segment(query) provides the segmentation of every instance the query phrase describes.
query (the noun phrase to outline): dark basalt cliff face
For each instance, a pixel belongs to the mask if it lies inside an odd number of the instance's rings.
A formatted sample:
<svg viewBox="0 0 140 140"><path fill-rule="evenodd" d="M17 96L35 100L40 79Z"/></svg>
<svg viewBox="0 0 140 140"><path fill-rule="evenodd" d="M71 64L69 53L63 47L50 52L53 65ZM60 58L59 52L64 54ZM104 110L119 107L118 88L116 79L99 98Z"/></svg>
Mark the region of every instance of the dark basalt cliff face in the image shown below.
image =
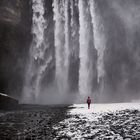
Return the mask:
<svg viewBox="0 0 140 140"><path fill-rule="evenodd" d="M5 94L0 93L0 109L15 109L19 107L18 104L18 100L15 99L9 96L8 96Z"/></svg>
<svg viewBox="0 0 140 140"><path fill-rule="evenodd" d="M32 18L31 20L32 14L31 1L29 0L1 0L0 3L0 88L1 92L8 93L8 94L13 96L20 97L22 87L24 78L23 77L25 69L25 65L28 57L29 48L32 37L31 34L31 26Z"/></svg>

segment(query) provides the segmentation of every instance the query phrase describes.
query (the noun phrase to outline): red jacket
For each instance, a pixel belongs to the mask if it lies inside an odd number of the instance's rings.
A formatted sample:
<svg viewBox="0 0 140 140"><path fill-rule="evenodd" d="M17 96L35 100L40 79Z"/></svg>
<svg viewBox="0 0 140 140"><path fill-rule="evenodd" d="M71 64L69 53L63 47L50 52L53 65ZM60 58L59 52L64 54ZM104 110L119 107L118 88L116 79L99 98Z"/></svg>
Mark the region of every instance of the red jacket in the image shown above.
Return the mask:
<svg viewBox="0 0 140 140"><path fill-rule="evenodd" d="M88 105L89 104L91 103L91 99L89 97L87 100Z"/></svg>

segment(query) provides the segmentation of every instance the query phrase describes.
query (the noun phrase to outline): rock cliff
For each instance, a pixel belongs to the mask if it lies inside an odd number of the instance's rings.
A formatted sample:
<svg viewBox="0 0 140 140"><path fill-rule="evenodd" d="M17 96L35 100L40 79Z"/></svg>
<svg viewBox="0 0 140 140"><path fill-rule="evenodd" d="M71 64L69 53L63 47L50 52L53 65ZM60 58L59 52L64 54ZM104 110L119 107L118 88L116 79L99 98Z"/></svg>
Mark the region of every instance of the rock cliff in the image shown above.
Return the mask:
<svg viewBox="0 0 140 140"><path fill-rule="evenodd" d="M0 3L0 88L1 92L7 93L10 95L16 96L20 96L21 90L23 83L23 74L25 70L25 66L28 56L29 48L32 37L31 34L32 14L31 1L29 0L1 0Z"/></svg>

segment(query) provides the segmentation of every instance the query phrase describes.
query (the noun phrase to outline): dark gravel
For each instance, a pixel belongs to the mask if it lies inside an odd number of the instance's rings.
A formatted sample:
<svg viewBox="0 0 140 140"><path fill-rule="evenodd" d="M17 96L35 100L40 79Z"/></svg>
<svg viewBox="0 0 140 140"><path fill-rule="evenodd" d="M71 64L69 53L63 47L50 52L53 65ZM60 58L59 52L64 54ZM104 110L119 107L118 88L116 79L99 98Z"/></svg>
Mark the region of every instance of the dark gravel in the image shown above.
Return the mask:
<svg viewBox="0 0 140 140"><path fill-rule="evenodd" d="M65 140L82 139L86 140L90 139L109 140L136 140L140 140L140 111L136 110L125 110L113 112L110 112L102 114L98 114L92 113L93 119L89 120L88 117L80 115L72 115L66 112L72 109L68 106L60 105L62 106L36 106L22 105L20 109L16 110L6 111L0 111L0 140L56 140ZM99 118L94 120L94 117L99 116Z"/></svg>
<svg viewBox="0 0 140 140"><path fill-rule="evenodd" d="M56 106L40 106L26 105L22 105L19 110L4 111L0 111L0 140L43 140L50 140L56 137L56 133L54 129L52 128L55 123L55 125L66 118L67 109L68 111L69 107L67 106L62 105Z"/></svg>

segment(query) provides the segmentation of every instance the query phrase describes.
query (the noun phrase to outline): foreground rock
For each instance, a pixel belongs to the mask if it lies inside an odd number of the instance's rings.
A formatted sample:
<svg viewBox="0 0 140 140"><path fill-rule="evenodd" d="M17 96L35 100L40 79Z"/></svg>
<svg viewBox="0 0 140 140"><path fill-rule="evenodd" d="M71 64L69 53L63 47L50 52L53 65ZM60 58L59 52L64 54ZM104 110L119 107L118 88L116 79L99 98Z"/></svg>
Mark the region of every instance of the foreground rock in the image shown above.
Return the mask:
<svg viewBox="0 0 140 140"><path fill-rule="evenodd" d="M0 93L0 109L13 109L18 108L19 104L18 105L18 100L15 99L5 94Z"/></svg>
<svg viewBox="0 0 140 140"><path fill-rule="evenodd" d="M66 117L68 107L66 106L44 106L26 105L21 105L20 110L16 110L0 112L0 140L53 140L56 136L56 132L53 128L53 126L58 124L58 122L63 121L67 116Z"/></svg>
<svg viewBox="0 0 140 140"><path fill-rule="evenodd" d="M4 111L0 111L0 140L10 139L11 140L68 140L87 140L91 139L96 140L140 140L140 111L136 109L127 109L119 110L111 112L99 112L87 110L83 111L85 109L81 107L79 109L80 112L78 114L78 108L76 113L71 113L76 108L71 108L67 106L41 106L21 105L20 110ZM107 105L101 105L106 107L107 109ZM99 106L98 109L99 111Z"/></svg>
<svg viewBox="0 0 140 140"><path fill-rule="evenodd" d="M91 139L98 140L140 140L140 111L136 109L114 110L116 111L110 112L100 112L96 113L91 111L88 114L88 109L87 112L82 112L84 108L80 108L81 113L70 113L65 121L60 122L59 125L55 125L54 128L57 133L55 139L70 139L87 140ZM124 106L123 103L122 106Z"/></svg>
<svg viewBox="0 0 140 140"><path fill-rule="evenodd" d="M19 98L21 97L22 89L24 81L25 68L26 62L28 59L29 48L32 36L31 35L32 13L31 0L0 0L0 87L1 91L10 95L15 96Z"/></svg>

